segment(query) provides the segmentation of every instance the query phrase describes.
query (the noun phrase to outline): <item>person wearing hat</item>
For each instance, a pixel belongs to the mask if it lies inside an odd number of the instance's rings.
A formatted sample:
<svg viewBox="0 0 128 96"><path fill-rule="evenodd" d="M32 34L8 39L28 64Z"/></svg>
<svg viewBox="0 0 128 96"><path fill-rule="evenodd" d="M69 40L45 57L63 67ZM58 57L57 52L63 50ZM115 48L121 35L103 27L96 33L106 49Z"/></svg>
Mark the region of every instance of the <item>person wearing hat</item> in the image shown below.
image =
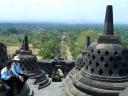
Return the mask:
<svg viewBox="0 0 128 96"><path fill-rule="evenodd" d="M16 83L13 78L13 77L12 73L10 69L11 69L12 62L9 60L6 65L1 71L1 80L6 83L9 87L9 89L7 93L7 96L13 96L13 91L14 87L17 87L13 85L17 84Z"/></svg>
<svg viewBox="0 0 128 96"><path fill-rule="evenodd" d="M17 56L13 56L15 57L11 60L13 61L11 68L13 75L17 78L22 82L22 84L18 86L21 86L21 90L22 88L24 85L24 84L28 78L29 77L24 74L23 73L20 67L19 61L20 61L18 54Z"/></svg>

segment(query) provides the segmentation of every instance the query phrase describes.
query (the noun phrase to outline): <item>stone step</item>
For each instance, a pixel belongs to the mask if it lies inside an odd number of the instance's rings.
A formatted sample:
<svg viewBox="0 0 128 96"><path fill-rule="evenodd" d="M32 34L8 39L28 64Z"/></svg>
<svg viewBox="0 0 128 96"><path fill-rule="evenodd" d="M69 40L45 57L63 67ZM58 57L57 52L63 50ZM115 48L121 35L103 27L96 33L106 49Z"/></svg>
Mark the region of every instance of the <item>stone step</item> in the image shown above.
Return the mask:
<svg viewBox="0 0 128 96"><path fill-rule="evenodd" d="M38 89L41 89L49 85L50 85L51 81L52 80L46 79L46 81L43 81L39 83L39 85Z"/></svg>
<svg viewBox="0 0 128 96"><path fill-rule="evenodd" d="M36 78L35 82L33 83L36 84L45 80L48 79L45 75L41 75L43 76Z"/></svg>
<svg viewBox="0 0 128 96"><path fill-rule="evenodd" d="M40 77L46 74L42 73L40 74L36 74L35 76L29 77L31 79L35 79Z"/></svg>
<svg viewBox="0 0 128 96"><path fill-rule="evenodd" d="M36 83L36 85L38 85L46 83L48 81L49 81L47 78L41 81Z"/></svg>

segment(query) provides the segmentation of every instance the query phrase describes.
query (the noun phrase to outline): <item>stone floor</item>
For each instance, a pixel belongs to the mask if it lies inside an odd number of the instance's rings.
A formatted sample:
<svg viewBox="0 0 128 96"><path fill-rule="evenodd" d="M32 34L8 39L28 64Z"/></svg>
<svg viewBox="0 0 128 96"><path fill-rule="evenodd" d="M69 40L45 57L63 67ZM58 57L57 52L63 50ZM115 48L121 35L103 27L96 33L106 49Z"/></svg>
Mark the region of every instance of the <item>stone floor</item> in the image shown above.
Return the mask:
<svg viewBox="0 0 128 96"><path fill-rule="evenodd" d="M33 85L34 80L33 79L29 79L27 82L30 87L30 89L34 91L34 96L60 96L61 89L62 85L62 82L50 82L52 83L48 86L44 88L38 90L38 86L37 85Z"/></svg>

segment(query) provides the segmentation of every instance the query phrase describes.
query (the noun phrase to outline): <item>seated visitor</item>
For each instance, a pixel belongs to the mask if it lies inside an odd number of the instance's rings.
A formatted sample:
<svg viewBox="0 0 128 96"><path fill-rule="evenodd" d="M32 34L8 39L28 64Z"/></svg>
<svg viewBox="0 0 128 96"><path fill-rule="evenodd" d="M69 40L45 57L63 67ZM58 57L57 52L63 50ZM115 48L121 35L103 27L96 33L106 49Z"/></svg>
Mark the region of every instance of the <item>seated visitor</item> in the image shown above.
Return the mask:
<svg viewBox="0 0 128 96"><path fill-rule="evenodd" d="M1 71L1 80L4 82L10 87L7 93L7 96L13 96L13 91L14 87L17 87L16 84L17 83L14 78L16 77L13 77L12 73L10 69L11 69L11 63L13 62L9 61L8 61L6 65Z"/></svg>
<svg viewBox="0 0 128 96"><path fill-rule="evenodd" d="M64 75L61 69L57 69L57 73L62 79L64 76Z"/></svg>
<svg viewBox="0 0 128 96"><path fill-rule="evenodd" d="M61 69L57 69L54 73L52 77L52 81L55 82L61 82L63 77L64 77L64 75Z"/></svg>
<svg viewBox="0 0 128 96"><path fill-rule="evenodd" d="M20 78L18 79L22 81L21 89L23 87L24 85L24 84L28 78L29 77L24 74L23 73L20 67L19 61L20 61L19 57L17 56L16 56L12 59L13 61L11 68L13 74L16 78Z"/></svg>

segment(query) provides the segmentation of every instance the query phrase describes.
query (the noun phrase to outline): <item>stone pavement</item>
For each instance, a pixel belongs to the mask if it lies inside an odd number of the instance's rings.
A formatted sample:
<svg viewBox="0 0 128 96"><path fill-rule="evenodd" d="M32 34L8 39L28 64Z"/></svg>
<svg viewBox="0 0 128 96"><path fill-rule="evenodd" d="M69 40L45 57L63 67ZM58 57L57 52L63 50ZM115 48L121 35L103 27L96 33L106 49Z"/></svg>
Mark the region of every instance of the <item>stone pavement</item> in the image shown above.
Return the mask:
<svg viewBox="0 0 128 96"><path fill-rule="evenodd" d="M34 79L28 79L27 84L29 85L30 89L34 91L34 96L60 96L61 89L62 85L62 82L50 82L52 83L48 86L44 88L38 90L38 85L33 85Z"/></svg>

